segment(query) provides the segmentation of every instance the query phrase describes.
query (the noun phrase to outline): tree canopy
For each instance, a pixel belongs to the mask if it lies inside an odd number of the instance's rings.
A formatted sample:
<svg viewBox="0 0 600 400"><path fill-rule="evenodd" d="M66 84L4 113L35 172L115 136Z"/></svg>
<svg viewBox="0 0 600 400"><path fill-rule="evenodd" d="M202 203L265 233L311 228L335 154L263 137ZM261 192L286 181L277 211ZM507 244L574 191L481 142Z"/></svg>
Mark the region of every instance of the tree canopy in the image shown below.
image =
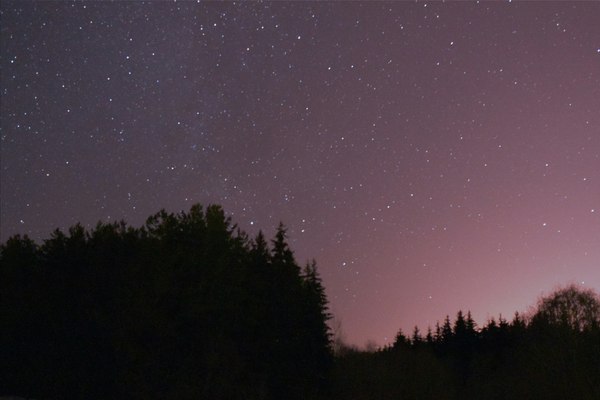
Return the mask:
<svg viewBox="0 0 600 400"><path fill-rule="evenodd" d="M469 313L458 311L453 324L449 316L432 331L430 327L425 341L416 327L411 338L398 331L394 344L374 352L346 351L336 361L334 376L334 399L404 398L409 399L476 399L495 400L524 399L549 399L594 400L600 398L600 325L598 321L599 297L593 290L570 284L540 298L534 310L525 318L517 312L511 322L502 317L491 319L479 329Z"/></svg>
<svg viewBox="0 0 600 400"><path fill-rule="evenodd" d="M78 224L64 232L57 230L39 245L25 236L13 236L0 246L0 394L46 399L263 399L487 399L570 399L593 400L600 398L600 298L595 291L572 284L539 299L535 308L524 316L516 313L511 322L501 316L478 327L470 313L461 311L424 331L415 326L410 336L398 331L394 344L375 351L362 352L338 345L342 349L334 360L326 293L314 260L300 267L289 245L285 226L280 224L270 242L261 231L253 239L236 227L219 206L193 206L189 212L169 213L163 210L149 217L139 229L123 223L99 223L90 231Z"/></svg>
<svg viewBox="0 0 600 400"><path fill-rule="evenodd" d="M280 225L270 247L261 232L252 240L235 226L219 206L202 207L196 204L190 211L176 214L162 211L148 218L144 226L135 229L124 223L101 223L89 231L77 224L64 233L58 230L40 245L26 237L14 236L0 247L0 327L0 389L6 393L39 398L140 398L281 399L305 398L324 389L332 359L326 296L314 261L301 268L288 245L285 227Z"/></svg>
<svg viewBox="0 0 600 400"><path fill-rule="evenodd" d="M591 289L583 289L572 284L563 288L558 289L551 294L542 298L538 301L537 308L532 318L534 322L545 323L562 326L578 331L583 331L597 329L600 325L600 297Z"/></svg>

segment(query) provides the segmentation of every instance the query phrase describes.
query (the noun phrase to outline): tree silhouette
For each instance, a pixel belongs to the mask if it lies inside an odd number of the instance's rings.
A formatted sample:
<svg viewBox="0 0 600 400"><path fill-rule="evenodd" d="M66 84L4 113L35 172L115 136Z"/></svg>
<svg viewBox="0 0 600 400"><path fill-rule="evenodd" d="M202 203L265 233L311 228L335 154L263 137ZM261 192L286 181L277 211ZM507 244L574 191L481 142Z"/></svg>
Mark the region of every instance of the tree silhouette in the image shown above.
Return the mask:
<svg viewBox="0 0 600 400"><path fill-rule="evenodd" d="M399 330L396 335L393 344L392 348L397 350L405 347L409 347L411 343L410 339L401 331L403 330Z"/></svg>
<svg viewBox="0 0 600 400"><path fill-rule="evenodd" d="M586 299L578 302L564 300L563 288L537 302L544 306L536 309L531 317L525 318L517 313L510 322L501 315L491 319L479 329L470 314L459 311L453 325L447 315L441 327L439 322L424 342L420 341L418 327L413 331L412 342L399 330L393 345L374 352L351 352L339 356L334 373L334 390L332 399L411 398L418 399L477 399L496 400L519 399L559 399L594 400L600 398L600 331L596 323L587 323L583 329L578 318L568 319L561 315L566 310L568 315L593 316L595 292L576 288L583 296L570 293L568 297L572 299ZM577 304L575 313L571 307L558 307L557 304ZM543 314L550 306L562 312ZM583 321L593 321L593 318L583 317Z"/></svg>
<svg viewBox="0 0 600 400"><path fill-rule="evenodd" d="M449 343L451 340L453 336L453 332L449 316L447 315L444 321L442 328L441 336L444 343Z"/></svg>
<svg viewBox="0 0 600 400"><path fill-rule="evenodd" d="M550 295L539 300L537 305L537 309L532 318L534 323L546 323L563 326L578 331L597 329L600 327L600 299L598 295L590 289L583 289L574 285L570 285L566 287L558 289Z"/></svg>
<svg viewBox="0 0 600 400"><path fill-rule="evenodd" d="M0 393L51 399L152 399L175 398L226 399L369 399L373 398L474 399L599 399L600 395L600 299L594 291L573 285L558 289L539 300L536 307L526 318L517 312L510 322L500 315L478 328L470 313L459 311L453 324L448 316L424 337L416 326L410 338L399 331L392 346L363 352L354 349L341 352L333 359L327 300L315 260L300 268L288 243L285 227L281 223L270 243L261 231L252 239L236 227L219 206L194 206L188 212L170 213L163 210L149 217L142 228L132 228L124 222L100 223L88 231L78 224L64 232L57 230L39 245L25 236L13 236L0 246Z"/></svg>
<svg viewBox="0 0 600 400"><path fill-rule="evenodd" d="M423 339L419 329L418 326L415 326L413 330L413 333L411 339L412 345L415 347L419 346L423 343Z"/></svg>
<svg viewBox="0 0 600 400"><path fill-rule="evenodd" d="M280 224L270 249L261 231L252 241L231 222L220 207L195 205L187 212L175 214L162 210L148 218L143 228L131 228L124 223L98 224L91 232L76 224L65 233L57 230L39 246L26 237L14 236L0 247L0 327L0 391L29 397L76 399L133 398L290 399L314 396L325 388L329 369L332 364L326 295L314 261L301 271L287 242L285 228Z"/></svg>

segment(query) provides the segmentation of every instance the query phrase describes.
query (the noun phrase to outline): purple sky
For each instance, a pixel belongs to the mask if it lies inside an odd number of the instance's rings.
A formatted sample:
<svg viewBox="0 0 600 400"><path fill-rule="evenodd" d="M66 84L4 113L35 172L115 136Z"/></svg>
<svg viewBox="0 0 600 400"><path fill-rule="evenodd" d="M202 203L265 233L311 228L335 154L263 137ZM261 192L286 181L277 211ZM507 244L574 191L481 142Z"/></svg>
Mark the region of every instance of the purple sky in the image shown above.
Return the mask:
<svg viewBox="0 0 600 400"><path fill-rule="evenodd" d="M92 228L98 220L125 220L137 227L158 209L187 210L194 203L219 203L249 234L261 229L271 236L280 219L288 226L291 244L300 262L316 257L333 310L351 344L388 343L399 329L425 328L461 309L470 309L479 324L500 313L508 317L533 305L539 294L571 281L600 291L600 2L479 2L436 3L380 2L175 3L159 2L1 2L1 241L18 232L42 240L56 227L65 228L79 221Z"/></svg>

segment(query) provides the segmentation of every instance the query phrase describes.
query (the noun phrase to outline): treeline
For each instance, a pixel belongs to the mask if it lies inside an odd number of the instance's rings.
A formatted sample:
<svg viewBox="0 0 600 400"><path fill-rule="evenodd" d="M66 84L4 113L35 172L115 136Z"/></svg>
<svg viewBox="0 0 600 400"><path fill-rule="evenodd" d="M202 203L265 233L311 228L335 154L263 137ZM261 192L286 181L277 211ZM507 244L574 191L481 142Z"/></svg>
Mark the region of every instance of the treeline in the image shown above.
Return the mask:
<svg viewBox="0 0 600 400"><path fill-rule="evenodd" d="M89 232L78 224L65 233L57 230L39 246L27 237L13 236L0 249L0 395L14 395L45 399L295 399L315 397L325 389L332 360L326 297L314 261L301 269L287 243L285 229L281 225L270 245L261 233L251 239L235 227L218 206L201 207L196 205L187 213L173 214L162 211L148 219L142 228L133 228L123 223L99 224Z"/></svg>
<svg viewBox="0 0 600 400"><path fill-rule="evenodd" d="M337 358L333 380L333 399L367 399L532 399L582 399L600 400L600 299L595 292L572 285L558 290L539 301L535 310L524 317L516 313L511 322L501 317L490 321L479 329L469 314L459 311L453 322L447 316L444 322L421 333L417 327L409 336L399 331L392 345L373 352L359 351L352 348L342 348Z"/></svg>
<svg viewBox="0 0 600 400"><path fill-rule="evenodd" d="M571 284L540 300L535 309L524 317L517 313L511 321L500 318L478 327L469 313L460 313L425 331L399 332L392 346L369 352L344 347L333 357L326 296L314 262L300 268L287 242L285 229L281 224L270 244L261 232L253 239L235 227L219 206L195 206L187 213L172 214L162 211L152 216L138 229L124 223L100 224L89 231L77 224L64 233L58 230L40 245L18 234L0 246L0 394L42 399L253 399L260 400L329 399L461 399L600 400L600 299L596 293Z"/></svg>

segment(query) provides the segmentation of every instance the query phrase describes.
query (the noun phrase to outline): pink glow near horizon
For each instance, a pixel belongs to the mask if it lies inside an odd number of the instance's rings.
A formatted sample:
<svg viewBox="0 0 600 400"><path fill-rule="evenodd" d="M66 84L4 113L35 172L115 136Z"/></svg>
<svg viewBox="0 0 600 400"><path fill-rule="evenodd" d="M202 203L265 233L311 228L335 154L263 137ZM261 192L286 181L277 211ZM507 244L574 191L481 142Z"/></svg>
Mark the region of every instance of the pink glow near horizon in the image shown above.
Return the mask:
<svg viewBox="0 0 600 400"><path fill-rule="evenodd" d="M280 219L288 226L291 245L299 261L316 258L332 308L350 344L389 343L400 328L409 333L416 324L423 330L459 310L471 310L479 325L501 313L506 318L533 305L540 294L572 282L600 290L600 2L509 3L241 3L68 3L6 1L2 2L1 241L18 232L39 240L78 221L91 227L99 220L125 220L136 226L162 207L170 211L187 210L194 203L219 203L247 232L272 234Z"/></svg>

